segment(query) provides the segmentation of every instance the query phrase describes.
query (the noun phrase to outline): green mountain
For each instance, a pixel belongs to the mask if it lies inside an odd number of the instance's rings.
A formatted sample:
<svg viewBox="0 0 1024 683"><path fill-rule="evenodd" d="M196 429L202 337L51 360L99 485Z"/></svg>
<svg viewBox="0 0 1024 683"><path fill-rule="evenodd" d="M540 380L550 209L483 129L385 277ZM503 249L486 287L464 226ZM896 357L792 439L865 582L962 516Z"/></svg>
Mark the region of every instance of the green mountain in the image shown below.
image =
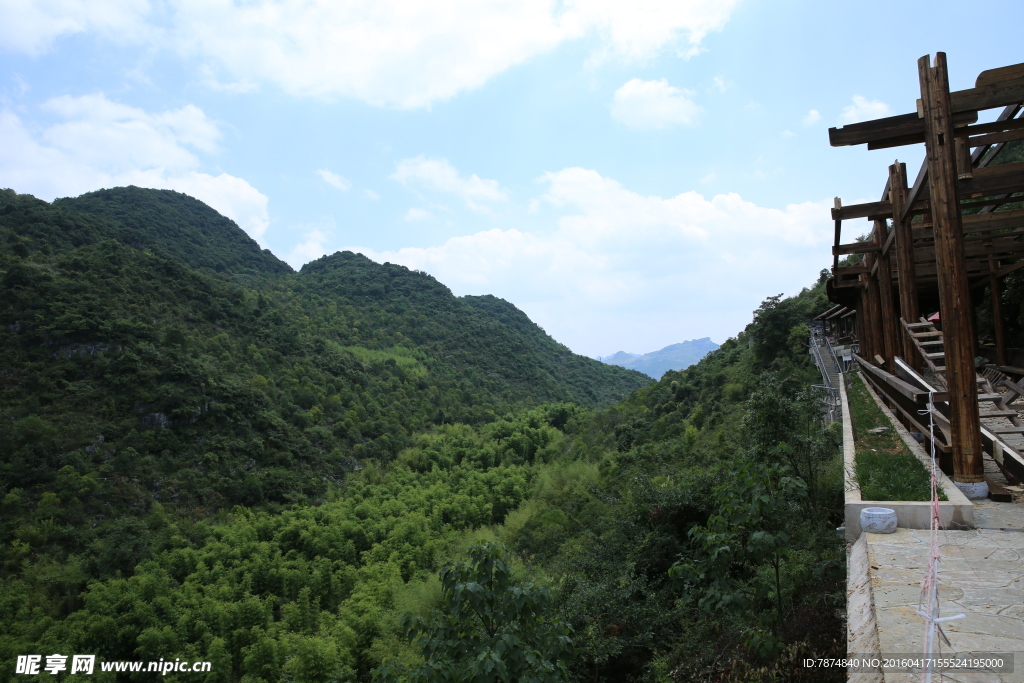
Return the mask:
<svg viewBox="0 0 1024 683"><path fill-rule="evenodd" d="M86 214L104 219L107 225L116 226L117 232L107 236L138 248L157 247L168 257L201 272L239 275L250 273L280 274L293 272L291 267L276 257L268 250L264 250L232 221L200 201L176 191L145 189L132 186L95 191L73 198L56 199L52 207L66 210L71 214Z"/></svg>
<svg viewBox="0 0 1024 683"><path fill-rule="evenodd" d="M457 297L425 274L344 252L319 259L295 274L225 250L192 267L173 234L124 213L117 219L0 191L0 628L0 680L15 679L16 657L32 653L97 654L97 680L147 681L153 674L101 670L113 661L210 661L202 680L240 683L369 681L390 661L394 671L439 666L466 653L437 640L424 651L405 638L405 615L426 617L445 602L437 571L481 541L503 542L522 596L510 589L506 606L515 613L526 596L549 595L548 614L518 615L530 622L571 624L571 646L550 681L785 680L805 657L839 657L844 651L842 543L834 532L842 517L842 473L834 430L821 430L819 397L802 390L817 377L806 352L807 320L828 306L821 283L793 298L768 297L747 330L684 371L668 371L657 383L633 371L572 355L510 304L494 297ZM212 229L187 233L216 246L233 240ZM458 643L471 618L448 615ZM170 672L168 683L196 680L196 673ZM152 235L146 243L125 243L130 230ZM488 662L524 648L495 648ZM838 667L814 680L844 680Z"/></svg>
<svg viewBox="0 0 1024 683"><path fill-rule="evenodd" d="M163 503L208 508L315 498L364 458L392 459L418 430L444 422L484 423L513 410L546 402L571 401L588 406L607 405L649 382L644 376L577 356L542 332L509 303L490 297L458 298L430 276L347 253L322 258L296 273L261 249L234 224L193 199L175 192L122 188L49 203L7 190L0 194L0 261L4 306L0 314L0 435L3 484L33 499L53 484L62 467L102 474L100 488L115 488L100 507L83 503L82 519Z"/></svg>
<svg viewBox="0 0 1024 683"><path fill-rule="evenodd" d="M659 379L666 372L670 370L682 370L696 363L709 353L720 347L708 337L666 346L660 350L644 354L633 354L622 351L607 357L596 359L604 363L636 370L642 372L655 379Z"/></svg>

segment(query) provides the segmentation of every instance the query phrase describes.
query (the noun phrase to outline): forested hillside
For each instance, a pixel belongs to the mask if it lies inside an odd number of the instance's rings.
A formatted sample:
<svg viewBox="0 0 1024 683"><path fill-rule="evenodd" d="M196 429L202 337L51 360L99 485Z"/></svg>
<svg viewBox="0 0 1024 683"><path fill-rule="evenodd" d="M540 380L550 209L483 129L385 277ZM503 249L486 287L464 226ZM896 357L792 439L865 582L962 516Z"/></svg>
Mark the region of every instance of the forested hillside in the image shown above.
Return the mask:
<svg viewBox="0 0 1024 683"><path fill-rule="evenodd" d="M198 659L214 662L210 675L169 673L167 681L312 681L420 680L424 656L404 636L403 614L424 616L452 601L437 572L484 540L501 543L515 582L545 615L512 631L544 640L566 632L571 644L543 650L559 660L550 681L799 680L798 657L843 652L843 556L840 538L842 479L835 431L822 428L806 348L806 320L827 306L821 281L795 298L767 298L748 329L684 372L668 372L660 381L573 355L506 302L492 297L456 297L426 274L344 253L325 257L292 274L256 248L237 253L216 222L182 195L130 189L53 204L7 191L0 196L0 275L3 291L0 399L2 590L0 597L0 673L10 678L17 654L94 652L102 660ZM425 663L441 668L460 656L455 646L432 649ZM153 674L98 673L89 680L151 680ZM192 246L174 243L179 228Z"/></svg>

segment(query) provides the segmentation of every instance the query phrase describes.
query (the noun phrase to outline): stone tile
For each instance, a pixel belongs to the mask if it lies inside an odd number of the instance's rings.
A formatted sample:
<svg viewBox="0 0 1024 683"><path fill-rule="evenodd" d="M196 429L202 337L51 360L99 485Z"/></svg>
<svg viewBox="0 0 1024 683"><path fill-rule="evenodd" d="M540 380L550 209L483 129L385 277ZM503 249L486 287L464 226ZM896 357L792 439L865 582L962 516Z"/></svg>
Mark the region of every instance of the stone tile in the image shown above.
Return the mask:
<svg viewBox="0 0 1024 683"><path fill-rule="evenodd" d="M953 647L944 646L944 651L1016 652L1016 672L1009 673L945 671L943 681L1017 683L1024 683L1024 533L987 530L943 531L940 536L941 551L939 596L942 616L965 614L965 618L945 623L943 628ZM923 648L924 621L916 612L919 605L921 584L926 572L929 545L927 531L900 529L889 535L866 535L870 584L872 588L880 651L886 653L919 653ZM920 674L885 673L886 683L919 682ZM1001 511L995 510L989 518L997 518Z"/></svg>

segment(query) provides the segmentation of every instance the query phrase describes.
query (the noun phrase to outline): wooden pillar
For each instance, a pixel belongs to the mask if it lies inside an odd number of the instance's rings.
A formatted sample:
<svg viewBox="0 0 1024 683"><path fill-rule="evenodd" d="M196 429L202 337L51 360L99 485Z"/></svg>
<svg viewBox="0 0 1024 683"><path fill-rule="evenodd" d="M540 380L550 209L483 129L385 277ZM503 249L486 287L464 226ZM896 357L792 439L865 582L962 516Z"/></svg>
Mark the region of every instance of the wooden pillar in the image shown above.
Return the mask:
<svg viewBox="0 0 1024 683"><path fill-rule="evenodd" d="M909 219L905 221L901 220L909 189L907 184L906 165L898 162L889 167L890 179L890 198L893 208L893 228L895 232L894 245L896 249L898 282L901 318L908 323L917 322L920 315L916 278L912 229ZM914 369L920 371L922 367L922 361L908 331L900 324L899 335L902 342L902 357Z"/></svg>
<svg viewBox="0 0 1024 683"><path fill-rule="evenodd" d="M862 332L861 337L861 355L866 359L874 362L874 356L884 350L881 341L879 307L879 294L876 280L868 272L861 276L863 284L862 307L858 309Z"/></svg>
<svg viewBox="0 0 1024 683"><path fill-rule="evenodd" d="M869 358L871 351L871 340L865 326L865 320L869 317L867 309L867 303L866 288L862 286L858 288L858 300L856 308L857 313L853 318L853 330L856 335L859 348L859 354L865 358Z"/></svg>
<svg viewBox="0 0 1024 683"><path fill-rule="evenodd" d="M894 357L900 355L898 321L893 298L890 259L887 254L883 254L881 250L887 238L887 226L884 220L876 221L874 223L874 230L875 242L880 250L877 255L877 284L879 295L881 329L883 345L879 353L885 358L887 368L890 373L895 373Z"/></svg>
<svg viewBox="0 0 1024 683"><path fill-rule="evenodd" d="M1003 323L1001 304L1001 284L999 278L994 274L996 270L994 261L990 266L993 273L990 277L990 288L992 313L994 329L997 358L997 365L1007 365L1005 333Z"/></svg>
<svg viewBox="0 0 1024 683"><path fill-rule="evenodd" d="M866 254L865 263L869 271L862 276L865 286L865 308L863 312L863 328L865 335L870 341L870 349L868 354L861 355L874 363L876 355L883 355L885 351L882 329L880 294L877 278L871 274L871 270L876 261L875 254Z"/></svg>
<svg viewBox="0 0 1024 683"><path fill-rule="evenodd" d="M933 68L927 55L918 61L925 129L925 141L934 236L947 382L949 391L950 418L955 482L970 484L984 483L976 375L974 366L975 336L972 306L967 275L957 181L957 168L945 53L938 51Z"/></svg>

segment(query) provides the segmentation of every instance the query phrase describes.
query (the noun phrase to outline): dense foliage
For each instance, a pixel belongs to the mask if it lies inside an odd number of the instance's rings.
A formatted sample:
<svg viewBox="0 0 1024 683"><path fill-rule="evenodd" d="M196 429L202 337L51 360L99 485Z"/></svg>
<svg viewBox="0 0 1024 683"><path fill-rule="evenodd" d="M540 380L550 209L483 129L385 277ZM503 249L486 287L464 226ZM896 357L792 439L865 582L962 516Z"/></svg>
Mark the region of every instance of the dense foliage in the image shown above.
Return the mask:
<svg viewBox="0 0 1024 683"><path fill-rule="evenodd" d="M433 671L467 671L474 652L494 662L500 624L464 612L462 590L490 571L488 598L473 607L505 610L524 639L511 644L555 677L597 681L798 680L796 658L812 653L836 656L843 648L842 498L836 432L821 428L819 400L805 388L817 379L806 350L806 320L827 307L821 283L795 297L766 299L748 329L690 368L651 383L637 373L572 355L508 303L492 297L456 297L427 275L344 252L315 261L296 274L231 255L228 240L199 251L211 261L189 264L185 247L125 243L117 230L140 227L123 203L103 209L103 193L91 194L84 214L68 199L50 205L8 191L0 197L0 275L4 292L0 430L2 578L0 597L0 671L9 676L18 653L96 653L101 660L200 659L214 662L208 681L359 681ZM144 674L96 673L94 680L144 680ZM190 211L168 212L164 239ZM509 551L502 561L480 542L502 542ZM403 626L412 622L421 638L410 643ZM197 680L196 674L171 674L165 680Z"/></svg>

